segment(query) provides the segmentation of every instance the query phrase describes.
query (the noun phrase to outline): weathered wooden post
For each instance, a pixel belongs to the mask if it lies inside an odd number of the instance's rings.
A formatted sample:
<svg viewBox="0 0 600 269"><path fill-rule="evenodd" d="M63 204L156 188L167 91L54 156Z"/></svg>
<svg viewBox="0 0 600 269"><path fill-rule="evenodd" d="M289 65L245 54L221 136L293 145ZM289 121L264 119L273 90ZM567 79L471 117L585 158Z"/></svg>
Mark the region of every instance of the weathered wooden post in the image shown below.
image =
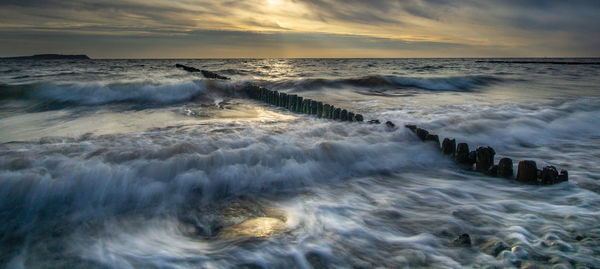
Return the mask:
<svg viewBox="0 0 600 269"><path fill-rule="evenodd" d="M302 113L302 106L304 102L303 98L302 96L298 96L297 98L296 105L296 112L298 113Z"/></svg>
<svg viewBox="0 0 600 269"><path fill-rule="evenodd" d="M323 103L321 102L317 102L317 116L318 118L322 118L323 116Z"/></svg>
<svg viewBox="0 0 600 269"><path fill-rule="evenodd" d="M439 136L435 134L427 134L425 141L430 142L428 143L432 143L439 149L440 147Z"/></svg>
<svg viewBox="0 0 600 269"><path fill-rule="evenodd" d="M340 117L341 121L347 121L348 117L348 113L346 109L345 109L341 110L341 112Z"/></svg>
<svg viewBox="0 0 600 269"><path fill-rule="evenodd" d="M535 161L529 160L524 160L519 162L517 174L517 181L529 183L533 183L537 182L537 166Z"/></svg>
<svg viewBox="0 0 600 269"><path fill-rule="evenodd" d="M553 184L558 182L558 178L559 174L557 170L554 166L546 166L542 169L541 178L541 184Z"/></svg>
<svg viewBox="0 0 600 269"><path fill-rule="evenodd" d="M355 121L359 122L363 122L364 119L362 115L360 114L356 114L355 117Z"/></svg>
<svg viewBox="0 0 600 269"><path fill-rule="evenodd" d="M286 93L280 93L280 102L279 106L285 108L287 108L287 103L288 97Z"/></svg>
<svg viewBox="0 0 600 269"><path fill-rule="evenodd" d="M328 104L324 104L323 107L323 116L321 117L328 119L329 117L330 109L332 107Z"/></svg>
<svg viewBox="0 0 600 269"><path fill-rule="evenodd" d="M476 170L482 172L487 173L492 166L494 162L495 151L490 147L478 147L476 150Z"/></svg>
<svg viewBox="0 0 600 269"><path fill-rule="evenodd" d="M469 154L469 147L467 143L459 143L457 146L456 155L456 159L457 163L461 164L470 165L468 164L472 165L472 163L470 163Z"/></svg>
<svg viewBox="0 0 600 269"><path fill-rule="evenodd" d="M512 178L513 176L513 163L512 159L508 158L501 158L499 162L498 167L497 176L505 178Z"/></svg>
<svg viewBox="0 0 600 269"><path fill-rule="evenodd" d="M442 143L442 150L443 154L448 155L454 155L454 154L456 150L456 140L454 139L444 138L443 142Z"/></svg>
<svg viewBox="0 0 600 269"><path fill-rule="evenodd" d="M341 115L341 111L343 111L339 108L336 108L334 112L334 118L332 119L337 120L339 120Z"/></svg>
<svg viewBox="0 0 600 269"><path fill-rule="evenodd" d="M302 112L303 114L307 114L308 110L308 107L311 100L309 99L304 99L303 104Z"/></svg>
<svg viewBox="0 0 600 269"><path fill-rule="evenodd" d="M417 128L416 131L417 136L423 141L428 137L426 136L430 133L426 130L421 128Z"/></svg>
<svg viewBox="0 0 600 269"><path fill-rule="evenodd" d="M288 110L295 112L295 105L297 97L297 95L289 95L288 98Z"/></svg>
<svg viewBox="0 0 600 269"><path fill-rule="evenodd" d="M568 171L566 170L561 170L560 174L558 176L558 182L561 182L568 181L569 176L568 175Z"/></svg>

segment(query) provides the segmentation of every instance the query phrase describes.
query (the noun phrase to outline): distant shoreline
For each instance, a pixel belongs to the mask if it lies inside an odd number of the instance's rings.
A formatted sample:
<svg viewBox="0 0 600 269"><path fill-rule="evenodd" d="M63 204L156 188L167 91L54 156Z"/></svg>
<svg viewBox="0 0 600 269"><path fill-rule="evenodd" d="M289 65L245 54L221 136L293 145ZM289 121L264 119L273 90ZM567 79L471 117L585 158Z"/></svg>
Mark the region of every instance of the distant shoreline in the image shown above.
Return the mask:
<svg viewBox="0 0 600 269"><path fill-rule="evenodd" d="M26 56L8 57L4 57L0 58L1 59L12 59L21 60L19 59L28 60L60 60L64 59L69 60L90 60L91 58L86 55L80 54L82 55L73 55L53 54L36 54L38 55Z"/></svg>
<svg viewBox="0 0 600 269"><path fill-rule="evenodd" d="M372 59L407 59L405 60L415 59L434 60L438 59L443 60L443 59L454 60L460 59L465 60L474 60L478 63L513 64L541 64L596 65L600 65L600 57L449 57L451 58L443 57L394 57L390 58L380 57L372 57L368 58L360 57L346 57L340 58L334 57L330 58L326 57L303 57L265 58L245 57L201 58L197 58L193 57L189 58L91 58L84 54L75 55L65 54L38 54L30 56L20 56L0 57L0 60L253 60L276 59L287 59L291 60L306 59L327 59L350 60L363 59L361 60ZM580 61L582 60L589 60L587 61Z"/></svg>

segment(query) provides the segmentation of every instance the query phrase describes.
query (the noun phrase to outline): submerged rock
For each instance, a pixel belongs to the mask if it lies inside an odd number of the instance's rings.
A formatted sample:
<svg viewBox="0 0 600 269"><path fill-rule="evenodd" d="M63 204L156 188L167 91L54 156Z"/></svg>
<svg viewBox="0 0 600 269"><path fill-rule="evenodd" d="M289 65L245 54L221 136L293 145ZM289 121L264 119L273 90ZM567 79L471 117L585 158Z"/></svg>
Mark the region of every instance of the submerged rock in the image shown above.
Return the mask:
<svg viewBox="0 0 600 269"><path fill-rule="evenodd" d="M236 268L243 269L264 269L264 267L258 264L252 263L245 263L240 265Z"/></svg>
<svg viewBox="0 0 600 269"><path fill-rule="evenodd" d="M525 160L519 162L517 174L517 181L529 183L532 183L537 182L537 166L535 161L529 160Z"/></svg>
<svg viewBox="0 0 600 269"><path fill-rule="evenodd" d="M392 128L396 127L395 126L395 124L394 123L390 121L386 121L386 123L385 123L387 127Z"/></svg>
<svg viewBox="0 0 600 269"><path fill-rule="evenodd" d="M285 222L287 218L285 212L278 209L266 206L261 203L244 198L240 198L219 206L214 213L214 218L211 222L210 227L203 227L202 230L207 230L206 236L213 236L216 234L221 237L230 238L246 238L261 237L275 235L282 232L282 229L285 229Z"/></svg>
<svg viewBox="0 0 600 269"><path fill-rule="evenodd" d="M462 247L470 247L471 245L471 239L469 235L470 234L465 233L458 236L458 237L452 240L452 244L455 246Z"/></svg>
<svg viewBox="0 0 600 269"><path fill-rule="evenodd" d="M442 143L442 153L446 155L454 155L454 154L456 150L456 140L454 139L444 138L443 142Z"/></svg>
<svg viewBox="0 0 600 269"><path fill-rule="evenodd" d="M526 262L521 265L521 269L535 269L538 267L534 266L536 265L530 262Z"/></svg>
<svg viewBox="0 0 600 269"><path fill-rule="evenodd" d="M221 231L220 236L227 238L257 238L268 237L279 234L283 233L286 229L285 223L281 220L276 218L268 217L259 217L250 219L238 224L230 226L225 228Z"/></svg>
<svg viewBox="0 0 600 269"><path fill-rule="evenodd" d="M513 176L513 163L512 159L508 158L501 158L498 165L497 176L505 178L512 178Z"/></svg>
<svg viewBox="0 0 600 269"><path fill-rule="evenodd" d="M377 119L372 119L374 120L370 120L366 123L373 124L380 124L381 122Z"/></svg>
<svg viewBox="0 0 600 269"><path fill-rule="evenodd" d="M323 256L316 252L309 252L305 254L305 257L308 262L313 268L318 269L316 268L322 269L320 268L324 269L329 268L329 267L326 260Z"/></svg>
<svg viewBox="0 0 600 269"><path fill-rule="evenodd" d="M484 252L490 255L495 257L499 255L502 251L509 249L508 245L501 241L490 241L482 246Z"/></svg>
<svg viewBox="0 0 600 269"><path fill-rule="evenodd" d="M529 253L522 246L518 245L511 247L511 252L517 257L521 259L525 259L529 257Z"/></svg>

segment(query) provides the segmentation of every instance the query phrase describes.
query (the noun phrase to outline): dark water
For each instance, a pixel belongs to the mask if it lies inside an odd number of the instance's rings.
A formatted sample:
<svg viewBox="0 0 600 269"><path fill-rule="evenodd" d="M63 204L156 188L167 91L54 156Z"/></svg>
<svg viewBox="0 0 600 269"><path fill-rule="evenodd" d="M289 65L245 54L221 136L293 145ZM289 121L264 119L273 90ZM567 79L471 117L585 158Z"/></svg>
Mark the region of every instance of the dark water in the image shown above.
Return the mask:
<svg viewBox="0 0 600 269"><path fill-rule="evenodd" d="M599 62L595 59L552 59L523 64L524 59L490 62L485 59L220 59L212 60L116 60L54 61L0 60L0 268L238 268L507 267L533 264L543 268L600 267L600 167L600 64L559 64L555 62ZM291 113L244 98L239 89L248 82L322 101L363 114L365 118L417 124L444 137L451 137L474 146L491 145L498 153L495 158L534 159L539 166L552 165L569 170L570 182L545 187L524 185L463 170L403 128L390 130L384 126L334 122ZM177 62L233 77L229 82L212 81L173 67ZM472 235L473 247L454 247L450 241L462 232ZM248 234L264 232L267 236L233 236L235 227ZM259 221L259 231L247 228ZM507 248L493 251L501 241Z"/></svg>

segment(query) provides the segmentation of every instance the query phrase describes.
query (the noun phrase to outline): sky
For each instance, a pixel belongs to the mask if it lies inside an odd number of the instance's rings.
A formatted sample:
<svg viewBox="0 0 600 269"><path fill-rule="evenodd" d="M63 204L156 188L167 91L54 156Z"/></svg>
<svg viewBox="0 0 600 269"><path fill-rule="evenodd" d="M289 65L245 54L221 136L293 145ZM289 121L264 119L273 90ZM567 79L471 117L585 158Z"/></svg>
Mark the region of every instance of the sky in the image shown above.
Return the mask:
<svg viewBox="0 0 600 269"><path fill-rule="evenodd" d="M600 0L370 0L251 0L245 1L177 0L0 0L0 57L47 53L86 54L93 58L219 58L350 57L600 57Z"/></svg>

